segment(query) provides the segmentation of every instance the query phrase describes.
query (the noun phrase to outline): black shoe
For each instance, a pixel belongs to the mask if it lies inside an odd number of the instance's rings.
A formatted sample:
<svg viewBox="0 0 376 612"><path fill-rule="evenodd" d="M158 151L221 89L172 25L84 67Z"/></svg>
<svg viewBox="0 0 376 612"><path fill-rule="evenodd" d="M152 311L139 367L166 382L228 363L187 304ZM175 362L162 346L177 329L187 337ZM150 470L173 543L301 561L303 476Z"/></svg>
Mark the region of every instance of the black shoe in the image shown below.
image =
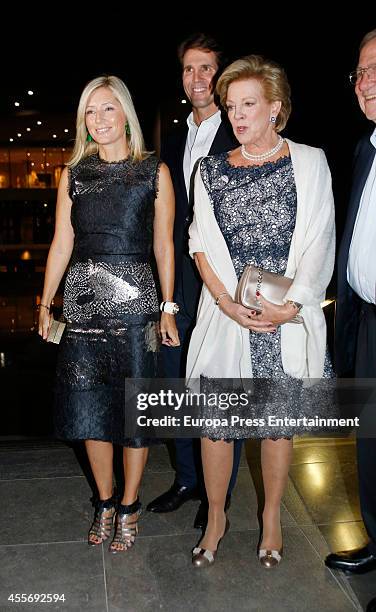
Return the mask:
<svg viewBox="0 0 376 612"><path fill-rule="evenodd" d="M182 486L175 482L169 490L152 501L146 507L147 511L161 513L171 512L176 510L184 503L189 500L199 498L197 490Z"/></svg>
<svg viewBox="0 0 376 612"><path fill-rule="evenodd" d="M361 548L348 551L343 551L336 553L332 553L327 556L325 560L325 565L333 569L343 570L347 572L361 574L376 569L376 556L370 552L367 546Z"/></svg>
<svg viewBox="0 0 376 612"><path fill-rule="evenodd" d="M368 604L366 610L366 612L376 612L376 598L373 598Z"/></svg>
<svg viewBox="0 0 376 612"><path fill-rule="evenodd" d="M205 500L201 502L197 512L194 522L194 528L198 529L205 530L207 525L208 519L208 502L209 501ZM231 502L231 495L227 495L226 497L225 508L224 506L225 513L229 509Z"/></svg>

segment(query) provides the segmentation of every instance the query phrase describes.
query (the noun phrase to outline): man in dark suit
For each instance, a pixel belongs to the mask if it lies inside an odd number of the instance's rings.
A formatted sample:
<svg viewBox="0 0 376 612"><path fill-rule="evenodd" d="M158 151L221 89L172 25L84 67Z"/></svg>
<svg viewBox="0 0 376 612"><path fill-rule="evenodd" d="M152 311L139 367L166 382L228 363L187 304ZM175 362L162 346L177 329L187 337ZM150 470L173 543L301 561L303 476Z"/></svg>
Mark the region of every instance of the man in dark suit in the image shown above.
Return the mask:
<svg viewBox="0 0 376 612"><path fill-rule="evenodd" d="M187 119L187 123L162 142L161 158L166 162L170 170L175 190L176 206L174 233L175 259L175 288L174 299L181 308L175 319L179 331L180 347L165 350L162 346L165 376L169 378L178 378L185 377L187 351L192 330L195 324L196 313L201 289L201 280L193 262L188 253L188 229L193 217L193 210L191 181L196 162L203 156L233 149L238 145L226 116L219 109L214 97L215 82L224 66L223 54L216 41L211 37L204 34L195 34L183 42L179 47L178 54L182 69L182 79L185 92L192 106L192 111ZM176 459L176 478L171 488L148 505L147 510L155 512L167 512L176 510L188 499L201 498L201 503L194 524L197 528L206 528L208 507L203 480L200 453L200 440L187 439L175 439ZM225 507L229 505L231 493L235 483L241 454L241 440L234 443L234 464Z"/></svg>
<svg viewBox="0 0 376 612"><path fill-rule="evenodd" d="M376 127L371 134L364 137L358 144L355 156L353 183L346 224L338 258L338 294L336 314L336 355L337 375L346 376L352 373L361 378L376 378L376 260L374 255L376 239ZM331 554L326 559L326 565L330 567L356 573L362 573L376 568L376 438L359 437L357 441L357 450L359 481L359 491L362 515L370 540L367 546L358 549ZM361 110L370 121L376 124L376 29L366 35L361 42L358 67L349 77L354 86ZM376 610L376 599L371 601L367 610Z"/></svg>

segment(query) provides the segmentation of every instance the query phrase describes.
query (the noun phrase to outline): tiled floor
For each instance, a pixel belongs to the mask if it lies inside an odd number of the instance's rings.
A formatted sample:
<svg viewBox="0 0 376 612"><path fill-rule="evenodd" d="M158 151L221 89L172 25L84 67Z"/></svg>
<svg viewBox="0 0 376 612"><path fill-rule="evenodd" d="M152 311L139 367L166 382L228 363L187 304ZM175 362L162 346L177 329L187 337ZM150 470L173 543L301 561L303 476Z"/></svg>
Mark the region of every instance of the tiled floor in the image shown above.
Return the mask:
<svg viewBox="0 0 376 612"><path fill-rule="evenodd" d="M230 511L231 528L222 545L214 566L198 572L190 563L190 551L201 535L192 526L198 502L187 502L178 512L161 515L146 513L142 516L136 546L126 554L113 556L105 547L88 548L86 534L92 517L91 490L71 448L49 441L0 441L0 495L2 502L2 523L0 541L0 611L53 610L103 612L183 611L194 610L205 612L230 610L313 611L343 612L361 609L376 592L375 575L348 578L339 573L332 573L322 564L327 551L355 547L366 541L358 507L354 449L353 441L338 439L302 438L296 440L290 479L284 500L282 519L284 539L284 557L280 566L269 573L260 566L255 553L259 535L257 510L260 488L259 445L253 441L246 444ZM152 448L140 495L145 503L170 486L173 476L166 447ZM12 603L7 599L11 593L65 593L65 603Z"/></svg>

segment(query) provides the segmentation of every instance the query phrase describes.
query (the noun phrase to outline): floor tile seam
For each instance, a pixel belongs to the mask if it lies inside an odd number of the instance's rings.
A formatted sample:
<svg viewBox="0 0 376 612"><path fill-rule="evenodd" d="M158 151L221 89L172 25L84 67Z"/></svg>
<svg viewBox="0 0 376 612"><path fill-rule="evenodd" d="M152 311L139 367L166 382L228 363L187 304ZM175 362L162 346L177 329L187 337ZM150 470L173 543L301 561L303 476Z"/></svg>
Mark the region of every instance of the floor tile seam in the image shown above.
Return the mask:
<svg viewBox="0 0 376 612"><path fill-rule="evenodd" d="M341 573L338 575L331 570L330 568L326 568L329 572L334 580L337 584L346 597L354 607L354 609L361 612L363 609L361 606L357 596L355 592L343 574ZM320 552L316 548L311 541L306 533L300 528L301 533L307 541L317 557L324 566L324 559L322 559ZM315 532L315 536L320 538L325 544L325 546L329 548L326 539L317 527L313 525Z"/></svg>
<svg viewBox="0 0 376 612"><path fill-rule="evenodd" d="M44 542L15 543L13 544L0 544L0 550L4 548L35 546L43 546L53 544L74 544L86 542L86 538L74 540L61 540L57 541L51 540ZM315 528L322 540L327 544L325 538L318 527L320 525L313 523L299 523L295 522L294 524L283 524L283 530L297 529L305 535L303 529L304 527ZM158 534L138 535L138 540L141 540L149 538L156 538L177 537L186 536L198 533L198 530L191 529L193 531L189 531L170 533L167 534L163 533ZM231 533L242 533L259 532L260 528L259 526L255 527L231 527ZM324 524L328 526L332 524ZM363 521L359 521L360 524Z"/></svg>
<svg viewBox="0 0 376 612"><path fill-rule="evenodd" d="M49 446L33 445L5 445L0 442L0 454L12 452L16 454L18 453L31 452L38 452L42 453L49 452L60 452L62 451L67 453L71 452L71 454L74 450L63 446L59 447L53 445Z"/></svg>
<svg viewBox="0 0 376 612"><path fill-rule="evenodd" d="M63 541L65 540L54 541L52 540L44 542L32 542L8 544L0 544L0 549L19 547L40 546L47 546L53 544L61 545L64 544L74 544L86 542L86 538L78 540L71 540Z"/></svg>
<svg viewBox="0 0 376 612"><path fill-rule="evenodd" d="M194 535L198 535L200 531L192 528L192 531L179 532L175 533L162 534L154 534L142 535L139 533L136 540L140 540L154 538L178 537ZM229 532L234 533L240 533L257 532L261 531L259 527L255 528L233 528L231 527Z"/></svg>
<svg viewBox="0 0 376 612"><path fill-rule="evenodd" d="M104 588L106 607L106 612L109 612L108 599L107 582L106 573L106 569L104 553L104 547L103 545L101 546L102 550L102 564L103 572Z"/></svg>
<svg viewBox="0 0 376 612"><path fill-rule="evenodd" d="M20 477L10 478L2 478L0 475L0 483L5 482L31 481L38 480L55 480L59 479L78 478L86 478L82 473L81 475L61 476L30 477L26 477L18 478ZM145 474L163 474L166 472L159 472L145 471Z"/></svg>
<svg viewBox="0 0 376 612"><path fill-rule="evenodd" d="M18 478L6 479L2 479L0 476L0 484L4 482L19 482L24 481L45 480L70 479L85 479L87 478L83 475L73 475L69 476L58 476L38 477Z"/></svg>
<svg viewBox="0 0 376 612"><path fill-rule="evenodd" d="M296 524L300 527L312 527L314 526L319 528L322 527L332 527L336 525L356 523L360 523L361 525L362 521L360 520L349 520L347 521L337 521L330 523L318 523L313 521L311 522L304 522L296 521ZM282 524L283 527L293 526L291 525L284 525Z"/></svg>
<svg viewBox="0 0 376 612"><path fill-rule="evenodd" d="M346 520L339 520L327 523L323 522L318 522L314 523L315 525L320 526L331 526L339 524L358 523L361 525L363 523L362 519L350 519Z"/></svg>
<svg viewBox="0 0 376 612"><path fill-rule="evenodd" d="M297 527L301 533L308 542L321 562L324 563L319 551L315 547L305 533L302 528L306 526L312 528L316 537L319 537L325 544L328 548L328 543L319 528L320 524L313 522L309 524L302 524L295 521ZM331 572L330 572L332 576L349 601L354 605L354 600L356 604L355 609L363 610L361 608L357 608L356 606L360 605L357 597L354 591L343 576L340 576L340 579ZM298 489L290 475L289 476L290 483L305 509L308 515L311 516L311 514L303 499L300 494ZM350 587L351 598L347 591ZM355 522L353 521L342 521L345 522ZM327 523L330 525L334 523Z"/></svg>
<svg viewBox="0 0 376 612"><path fill-rule="evenodd" d="M358 519L350 519L343 521L336 521L329 523L319 523L315 522L310 511L301 494L290 473L288 479L289 483L303 506L306 513L311 519L313 523L300 523L291 513L288 509L286 505L282 499L282 504L287 512L298 526L315 526L318 528L319 526L332 525L339 523L347 523L358 522Z"/></svg>
<svg viewBox="0 0 376 612"><path fill-rule="evenodd" d="M38 447L18 448L11 447L7 448L0 445L0 456L7 454L7 456L10 452L14 452L15 454L19 454L32 452L34 453L59 452L64 451L67 455L71 455L72 451L71 449L51 447L46 447L42 448Z"/></svg>
<svg viewBox="0 0 376 612"><path fill-rule="evenodd" d="M0 484L3 482L27 481L36 480L49 480L73 478L86 478L82 473L81 475L61 476L53 476L39 477L35 476L20 478L2 478L0 475ZM172 470L161 470L145 469L144 476L148 474L173 474L176 473ZM250 471L248 467L244 466L245 467L239 467L239 470L246 470Z"/></svg>
<svg viewBox="0 0 376 612"><path fill-rule="evenodd" d="M286 503L284 502L282 497L281 504L281 505L291 519L294 525L298 525L297 519L294 517L287 507ZM300 502L303 503L298 493L294 484L291 479L290 475L289 474L288 479L288 480L299 498ZM308 513L307 509L305 508L306 512Z"/></svg>
<svg viewBox="0 0 376 612"><path fill-rule="evenodd" d="M310 512L302 494L300 492L299 488L294 479L291 473L289 473L288 480L293 487L296 493L308 514L311 515L311 512ZM347 498L348 500L348 495Z"/></svg>
<svg viewBox="0 0 376 612"><path fill-rule="evenodd" d="M324 460L322 461L303 461L296 463L291 463L290 467L297 467L305 465L327 464L332 465L349 465L347 464L353 465L353 462L349 460L348 461L344 461L336 460L338 461L334 462L331 460Z"/></svg>
<svg viewBox="0 0 376 612"><path fill-rule="evenodd" d="M44 546L52 544L73 544L82 543L86 542L86 538L75 540L66 540L68 541L61 540L57 541L51 540L44 542L32 542L22 543L4 544L0 544L0 549L19 547L36 546ZM149 538L155 538L178 537L191 535L197 534L199 530L194 530L192 527L192 531L178 532L174 533L162 534L154 534L144 535L138 534L137 539L141 540ZM233 533L259 531L259 527L255 528L245 528L231 529Z"/></svg>
<svg viewBox="0 0 376 612"><path fill-rule="evenodd" d="M342 446L346 446L355 445L356 437L350 438L345 437L339 438L333 438L329 437L325 438L322 438L318 441L313 437L309 439L308 438L304 439L294 440L294 448L315 446L316 447L332 447L334 448ZM333 444L334 439L335 443Z"/></svg>

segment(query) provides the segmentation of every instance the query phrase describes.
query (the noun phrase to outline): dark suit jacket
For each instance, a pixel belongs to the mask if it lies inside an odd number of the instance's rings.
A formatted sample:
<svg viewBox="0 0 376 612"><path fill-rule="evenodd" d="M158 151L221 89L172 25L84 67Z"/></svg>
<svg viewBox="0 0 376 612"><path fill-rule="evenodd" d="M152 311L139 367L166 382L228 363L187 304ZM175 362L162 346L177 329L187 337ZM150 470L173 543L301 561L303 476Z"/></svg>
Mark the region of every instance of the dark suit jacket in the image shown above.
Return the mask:
<svg viewBox="0 0 376 612"><path fill-rule="evenodd" d="M347 282L347 266L350 247L355 223L364 186L369 174L375 154L375 150L367 134L360 140L355 151L354 162L353 182L345 227L338 254L336 319L335 328L335 359L337 375L343 376L352 372L354 368L357 337L361 300Z"/></svg>
<svg viewBox="0 0 376 612"><path fill-rule="evenodd" d="M174 187L176 205L174 231L175 265L175 300L180 303L186 313L191 317L195 317L201 286L201 281L193 261L188 255L188 229L193 217L193 207L192 198L188 199L184 177L183 165L185 146L189 128L186 124L170 134L168 138L162 141L161 158L168 166L171 174ZM209 155L219 153L236 148L239 144L234 135L226 115L222 113L222 120L209 151Z"/></svg>

